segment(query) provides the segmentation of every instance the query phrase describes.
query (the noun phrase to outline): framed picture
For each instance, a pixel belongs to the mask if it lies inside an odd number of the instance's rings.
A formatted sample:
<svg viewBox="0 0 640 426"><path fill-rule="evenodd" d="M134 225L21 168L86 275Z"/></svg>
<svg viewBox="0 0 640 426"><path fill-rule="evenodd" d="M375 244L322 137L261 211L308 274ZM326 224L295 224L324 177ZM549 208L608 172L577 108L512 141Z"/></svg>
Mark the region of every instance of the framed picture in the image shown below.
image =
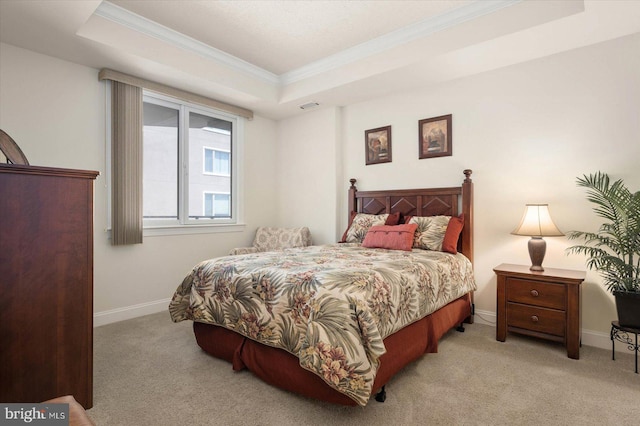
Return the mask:
<svg viewBox="0 0 640 426"><path fill-rule="evenodd" d="M391 126L387 126L365 131L365 143L366 165L390 162L392 161L391 152Z"/></svg>
<svg viewBox="0 0 640 426"><path fill-rule="evenodd" d="M446 156L452 156L452 114L421 120L419 122L419 159Z"/></svg>

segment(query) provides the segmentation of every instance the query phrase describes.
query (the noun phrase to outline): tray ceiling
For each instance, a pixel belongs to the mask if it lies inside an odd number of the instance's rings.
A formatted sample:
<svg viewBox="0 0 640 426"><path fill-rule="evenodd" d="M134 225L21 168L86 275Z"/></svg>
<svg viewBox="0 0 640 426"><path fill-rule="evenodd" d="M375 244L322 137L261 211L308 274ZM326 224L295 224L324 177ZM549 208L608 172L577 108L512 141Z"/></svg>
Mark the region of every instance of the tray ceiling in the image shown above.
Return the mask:
<svg viewBox="0 0 640 426"><path fill-rule="evenodd" d="M38 0L1 0L0 5L0 41L99 69L105 67L146 78L252 109L258 114L277 119L304 112L297 106L316 101L320 106L345 105L374 97L434 84L588 45L640 31L640 2L620 1L457 0L423 1L236 1Z"/></svg>

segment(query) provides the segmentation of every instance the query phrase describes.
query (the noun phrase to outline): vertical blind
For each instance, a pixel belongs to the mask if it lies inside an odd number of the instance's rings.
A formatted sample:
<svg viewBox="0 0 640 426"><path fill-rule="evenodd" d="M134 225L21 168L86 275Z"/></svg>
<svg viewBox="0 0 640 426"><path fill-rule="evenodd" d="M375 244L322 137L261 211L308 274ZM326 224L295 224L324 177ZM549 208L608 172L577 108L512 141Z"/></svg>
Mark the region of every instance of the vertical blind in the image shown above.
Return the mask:
<svg viewBox="0 0 640 426"><path fill-rule="evenodd" d="M143 112L142 89L128 84L112 81L112 213L112 245L142 244L143 236L142 194L143 180L142 168L143 164Z"/></svg>

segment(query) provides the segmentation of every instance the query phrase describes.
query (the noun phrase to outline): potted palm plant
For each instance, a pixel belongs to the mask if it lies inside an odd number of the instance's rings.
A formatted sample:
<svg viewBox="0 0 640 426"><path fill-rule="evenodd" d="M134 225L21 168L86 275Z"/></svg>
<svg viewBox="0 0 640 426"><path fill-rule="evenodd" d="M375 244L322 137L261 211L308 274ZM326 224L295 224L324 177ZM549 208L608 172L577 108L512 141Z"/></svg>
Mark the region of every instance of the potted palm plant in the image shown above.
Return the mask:
<svg viewBox="0 0 640 426"><path fill-rule="evenodd" d="M577 179L578 186L587 188L587 199L594 204L593 212L604 220L597 232L572 231L567 234L569 239L581 239L585 244L572 246L567 249L570 253L587 255L587 268L599 271L603 279L603 284L615 297L619 323L623 326L640 328L640 191L632 192L621 179L611 182L607 173L597 172Z"/></svg>

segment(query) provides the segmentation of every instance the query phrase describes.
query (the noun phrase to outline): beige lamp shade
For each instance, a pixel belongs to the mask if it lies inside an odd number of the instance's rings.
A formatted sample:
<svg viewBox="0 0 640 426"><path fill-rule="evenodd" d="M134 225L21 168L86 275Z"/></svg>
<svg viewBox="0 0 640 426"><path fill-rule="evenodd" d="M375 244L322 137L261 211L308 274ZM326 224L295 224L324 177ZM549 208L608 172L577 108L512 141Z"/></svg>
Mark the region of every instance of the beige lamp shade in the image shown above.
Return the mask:
<svg viewBox="0 0 640 426"><path fill-rule="evenodd" d="M528 243L528 247L530 258L532 262L530 270L534 272L544 272L542 265L546 250L546 243L542 237L551 236L562 236L564 235L557 227L551 218L547 204L527 204L525 211L519 226L511 233L515 235L529 236L531 237Z"/></svg>
<svg viewBox="0 0 640 426"><path fill-rule="evenodd" d="M520 223L511 234L518 235L535 237L556 236L562 236L564 235L557 227L553 221L549 213L548 204L526 204L526 208L524 214Z"/></svg>

